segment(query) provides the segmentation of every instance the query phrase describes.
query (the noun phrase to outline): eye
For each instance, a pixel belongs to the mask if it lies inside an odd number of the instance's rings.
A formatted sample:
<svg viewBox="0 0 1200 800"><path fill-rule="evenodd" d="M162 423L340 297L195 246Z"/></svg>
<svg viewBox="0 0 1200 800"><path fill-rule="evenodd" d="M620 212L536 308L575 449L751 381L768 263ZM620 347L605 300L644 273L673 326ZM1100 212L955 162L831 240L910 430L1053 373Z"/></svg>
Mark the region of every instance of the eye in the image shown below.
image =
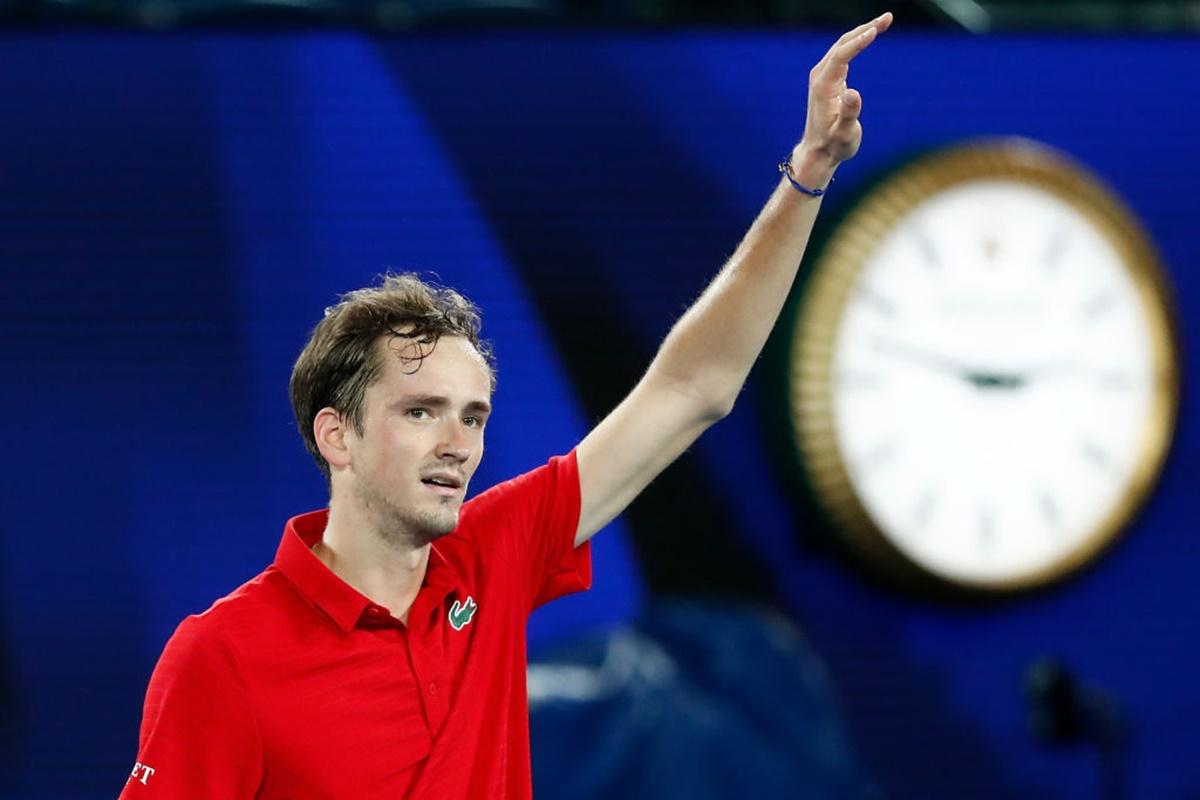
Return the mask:
<svg viewBox="0 0 1200 800"><path fill-rule="evenodd" d="M406 415L413 419L427 419L432 416L427 408L419 407L407 409Z"/></svg>
<svg viewBox="0 0 1200 800"><path fill-rule="evenodd" d="M477 428L482 427L483 421L480 417L474 416L468 416L463 419L464 424L470 427Z"/></svg>

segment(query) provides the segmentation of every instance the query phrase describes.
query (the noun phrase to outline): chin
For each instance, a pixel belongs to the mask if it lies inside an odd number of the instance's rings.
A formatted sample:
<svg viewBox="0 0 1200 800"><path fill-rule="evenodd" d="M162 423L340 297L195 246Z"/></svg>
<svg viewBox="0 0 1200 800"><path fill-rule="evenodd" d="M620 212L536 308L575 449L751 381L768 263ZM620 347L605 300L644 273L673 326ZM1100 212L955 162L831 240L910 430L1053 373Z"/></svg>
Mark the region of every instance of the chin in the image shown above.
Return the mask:
<svg viewBox="0 0 1200 800"><path fill-rule="evenodd" d="M426 541L430 542L434 542L448 535L453 532L454 527L443 528L427 532Z"/></svg>
<svg viewBox="0 0 1200 800"><path fill-rule="evenodd" d="M443 511L415 521L414 530L419 532L423 539L431 542L452 533L458 525L459 515L459 509L455 508L452 512Z"/></svg>

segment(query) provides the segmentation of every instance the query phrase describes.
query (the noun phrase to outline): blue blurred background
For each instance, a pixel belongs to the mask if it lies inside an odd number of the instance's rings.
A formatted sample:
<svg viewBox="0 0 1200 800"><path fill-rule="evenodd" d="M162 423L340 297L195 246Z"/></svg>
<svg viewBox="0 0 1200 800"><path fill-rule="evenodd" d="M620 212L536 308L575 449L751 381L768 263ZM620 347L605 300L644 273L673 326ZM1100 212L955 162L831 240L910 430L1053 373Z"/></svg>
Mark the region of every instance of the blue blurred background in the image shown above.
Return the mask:
<svg viewBox="0 0 1200 800"><path fill-rule="evenodd" d="M729 254L776 181L774 166L802 131L807 71L837 34L835 29L428 30L395 37L354 29L135 31L44 27L0 31L1 439L8 443L0 510L0 792L5 798L91 798L116 796L135 758L143 688L164 642L184 615L195 613L270 563L284 518L324 504L323 480L306 456L288 409L286 379L307 333L338 295L390 268L432 271L483 307L501 370L486 454L475 491L567 451L631 387L664 333ZM829 794L900 798L1099 798L1104 792L1095 748L1045 746L1029 735L1025 675L1048 656L1121 705L1131 732L1123 754L1125 797L1199 798L1196 574L1200 550L1192 527L1199 456L1193 397L1185 393L1176 442L1160 484L1130 532L1091 569L1049 591L970 607L951 607L874 585L801 529L767 440L783 433L763 429L763 361L735 411L595 541L595 589L539 611L530 630L534 658L585 662L616 636L667 639L686 629L694 651L681 670L712 671L718 652L735 654L710 687L784 686L784 698L809 692L814 706L777 704L765 725L829 738L838 770L854 777ZM826 213L838 198L913 151L980 135L1023 134L1072 154L1112 184L1149 228L1175 288L1189 384L1200 338L1200 43L1193 35L1071 36L1036 32L976 37L930 28L905 31L904 19L853 67L852 82L865 96L863 152L842 167ZM577 728L534 703L537 797L583 796L562 790L594 758L620 758L588 746L622 716ZM648 761L605 788L609 796L682 796L684 764ZM764 659L732 608L795 635L788 658ZM726 756L752 763L755 736L732 736ZM817 677L788 695L794 667Z"/></svg>

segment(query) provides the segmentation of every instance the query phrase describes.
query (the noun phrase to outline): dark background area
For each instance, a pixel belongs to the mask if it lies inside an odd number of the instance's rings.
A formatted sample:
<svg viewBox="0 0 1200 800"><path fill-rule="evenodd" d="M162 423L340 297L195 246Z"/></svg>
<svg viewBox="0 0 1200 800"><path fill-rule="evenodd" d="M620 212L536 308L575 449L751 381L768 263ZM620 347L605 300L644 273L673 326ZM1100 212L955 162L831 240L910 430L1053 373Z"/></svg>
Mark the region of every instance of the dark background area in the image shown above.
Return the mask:
<svg viewBox="0 0 1200 800"><path fill-rule="evenodd" d="M1200 4L1193 0L915 0L841 0L835 3L806 0L0 0L0 23L28 26L94 25L139 27L157 30L191 26L346 26L393 31L476 28L489 29L499 24L578 29L605 26L650 28L697 24L746 27L781 26L812 29L827 26L844 29L889 10L897 14L909 28L950 29L982 34L1000 31L1052 30L1056 31L1163 32L1200 31Z"/></svg>
<svg viewBox="0 0 1200 800"><path fill-rule="evenodd" d="M285 391L291 363L324 306L388 268L432 270L481 304L501 368L496 410L476 491L571 448L632 384L671 324L730 253L777 179L774 166L802 131L807 73L837 32L682 30L427 31L397 39L351 30L137 32L119 29L42 29L35 25L0 34L0 260L7 300L0 324L5 391L0 435L9 446L0 511L0 794L15 798L115 797L133 763L144 682L173 626L259 571L271 559L284 518L324 503L323 485L294 431ZM1199 706L1193 493L1200 450L1192 396L1185 393L1176 444L1157 492L1125 538L1094 567L1052 590L972 607L949 606L880 588L815 544L767 454L776 431L763 426L764 361L739 406L596 541L595 590L539 611L530 634L536 656L579 634L636 619L650 599L681 595L764 602L795 620L824 659L862 765L892 797L1099 797L1095 752L1082 746L1047 750L1029 737L1022 683L1031 663L1051 655L1120 702L1129 720L1128 797L1200 797L1193 731ZM1200 95L1200 49L1193 37L968 36L924 28L905 31L904 19L855 66L851 82L865 95L863 152L840 170L830 202L915 150L981 135L1023 134L1060 148L1101 174L1138 213L1160 250L1177 297L1189 386L1200 296L1194 202L1200 191L1195 98Z"/></svg>

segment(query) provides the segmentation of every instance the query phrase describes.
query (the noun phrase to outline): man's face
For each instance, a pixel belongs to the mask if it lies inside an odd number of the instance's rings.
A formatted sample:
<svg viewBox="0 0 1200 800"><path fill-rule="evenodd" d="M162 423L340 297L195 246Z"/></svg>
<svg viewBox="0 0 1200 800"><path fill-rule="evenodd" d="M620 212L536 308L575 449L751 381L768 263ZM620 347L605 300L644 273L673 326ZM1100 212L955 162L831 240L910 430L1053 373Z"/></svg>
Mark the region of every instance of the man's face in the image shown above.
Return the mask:
<svg viewBox="0 0 1200 800"><path fill-rule="evenodd" d="M347 435L351 453L349 476L354 497L384 536L420 546L454 530L469 481L482 458L484 425L490 410L491 375L481 356L465 338L445 335L432 346L395 336L378 341L383 363L380 378L365 391L361 437L352 431Z"/></svg>

